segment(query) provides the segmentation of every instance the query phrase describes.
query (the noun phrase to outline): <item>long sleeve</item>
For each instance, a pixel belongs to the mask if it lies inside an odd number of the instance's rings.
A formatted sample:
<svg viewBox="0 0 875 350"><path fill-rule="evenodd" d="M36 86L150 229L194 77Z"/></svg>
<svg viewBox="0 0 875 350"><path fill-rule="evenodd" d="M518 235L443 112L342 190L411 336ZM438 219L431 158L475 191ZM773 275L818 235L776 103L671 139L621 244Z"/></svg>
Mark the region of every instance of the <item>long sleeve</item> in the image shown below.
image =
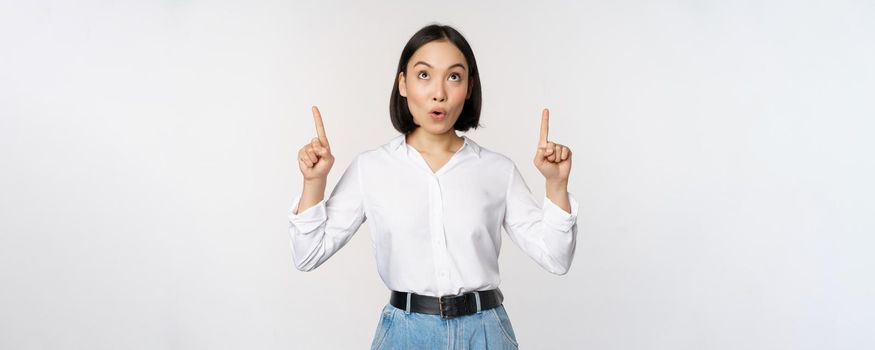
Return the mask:
<svg viewBox="0 0 875 350"><path fill-rule="evenodd" d="M303 271L311 271L322 264L347 243L367 219L364 212L359 163L360 155L357 155L344 172L328 198L297 214L292 213L300 202L302 193L297 193L289 211L290 235L293 261L297 269Z"/></svg>
<svg viewBox="0 0 875 350"><path fill-rule="evenodd" d="M565 211L550 200L545 195L542 207L538 206L536 200L525 182L516 165L514 165L506 196L506 210L503 222L503 226L510 237L524 252L546 270L554 274L562 275L568 272L573 259L576 246L578 203L574 196L569 193L569 200L571 207L571 214Z"/></svg>

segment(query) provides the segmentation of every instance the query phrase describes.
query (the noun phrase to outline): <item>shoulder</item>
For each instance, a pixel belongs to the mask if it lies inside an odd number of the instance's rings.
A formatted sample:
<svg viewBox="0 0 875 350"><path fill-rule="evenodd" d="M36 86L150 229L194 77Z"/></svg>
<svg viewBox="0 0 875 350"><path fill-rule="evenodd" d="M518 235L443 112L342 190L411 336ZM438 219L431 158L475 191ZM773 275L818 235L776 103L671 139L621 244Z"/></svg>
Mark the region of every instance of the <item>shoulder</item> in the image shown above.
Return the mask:
<svg viewBox="0 0 875 350"><path fill-rule="evenodd" d="M511 164L513 163L512 159L504 154L481 144L465 134L463 137L473 150L478 153L480 158L486 161L497 162L505 164Z"/></svg>
<svg viewBox="0 0 875 350"><path fill-rule="evenodd" d="M514 160L508 156L498 151L494 150L479 143L467 136L464 136L466 140L472 147L473 151L477 152L479 156L479 162L488 169L494 169L503 172L510 172L515 166Z"/></svg>
<svg viewBox="0 0 875 350"><path fill-rule="evenodd" d="M398 134L390 138L384 139L382 144L360 151L353 157L353 161L373 161L387 158L393 153L399 150L404 141L404 134Z"/></svg>

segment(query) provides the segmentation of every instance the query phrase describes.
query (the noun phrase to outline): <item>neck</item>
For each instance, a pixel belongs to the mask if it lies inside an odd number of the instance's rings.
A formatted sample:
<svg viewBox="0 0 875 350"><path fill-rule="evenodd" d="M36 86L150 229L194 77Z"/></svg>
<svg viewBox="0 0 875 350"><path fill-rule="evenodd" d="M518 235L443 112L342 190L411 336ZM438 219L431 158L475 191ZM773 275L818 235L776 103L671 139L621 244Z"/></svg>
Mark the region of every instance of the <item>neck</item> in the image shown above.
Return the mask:
<svg viewBox="0 0 875 350"><path fill-rule="evenodd" d="M442 134L433 134L425 131L421 126L405 136L406 142L422 153L427 154L455 153L464 143L463 138L455 133L455 130L451 129L447 132Z"/></svg>

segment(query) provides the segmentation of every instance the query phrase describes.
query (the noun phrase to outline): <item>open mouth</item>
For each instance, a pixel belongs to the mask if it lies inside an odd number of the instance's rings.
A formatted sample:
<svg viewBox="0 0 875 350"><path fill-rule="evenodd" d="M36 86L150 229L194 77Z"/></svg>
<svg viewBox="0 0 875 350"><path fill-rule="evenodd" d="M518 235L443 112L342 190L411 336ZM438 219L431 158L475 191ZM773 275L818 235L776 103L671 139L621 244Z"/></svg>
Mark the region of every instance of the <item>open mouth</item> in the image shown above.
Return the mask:
<svg viewBox="0 0 875 350"><path fill-rule="evenodd" d="M436 107L431 110L429 114L432 119L437 120L441 120L445 118L446 116L446 112L443 108L439 107Z"/></svg>

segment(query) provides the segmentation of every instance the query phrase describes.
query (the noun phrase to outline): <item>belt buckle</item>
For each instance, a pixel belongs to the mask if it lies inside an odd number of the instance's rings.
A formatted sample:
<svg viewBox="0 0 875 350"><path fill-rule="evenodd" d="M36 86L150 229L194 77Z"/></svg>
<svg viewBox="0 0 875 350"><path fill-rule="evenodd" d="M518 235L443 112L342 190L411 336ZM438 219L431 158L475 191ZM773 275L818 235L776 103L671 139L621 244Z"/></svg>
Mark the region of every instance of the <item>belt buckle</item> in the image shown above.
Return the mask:
<svg viewBox="0 0 875 350"><path fill-rule="evenodd" d="M439 306L441 319L445 319L444 320L452 318L453 317L446 314L445 315L445 311L447 311L445 307L445 302L444 297L446 296L441 296L437 299L439 299Z"/></svg>

